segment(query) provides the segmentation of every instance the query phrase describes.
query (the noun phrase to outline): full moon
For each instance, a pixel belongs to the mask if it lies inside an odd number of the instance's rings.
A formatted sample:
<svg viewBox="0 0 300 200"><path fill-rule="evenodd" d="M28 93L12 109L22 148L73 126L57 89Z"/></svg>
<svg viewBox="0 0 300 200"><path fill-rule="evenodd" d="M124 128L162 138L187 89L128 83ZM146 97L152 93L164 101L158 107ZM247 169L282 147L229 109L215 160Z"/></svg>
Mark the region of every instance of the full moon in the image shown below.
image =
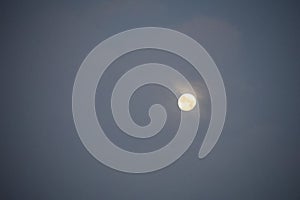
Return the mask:
<svg viewBox="0 0 300 200"><path fill-rule="evenodd" d="M178 107L183 111L191 111L195 106L197 102L196 103L196 98L192 94L186 93L184 94L183 94L179 97L178 102Z"/></svg>

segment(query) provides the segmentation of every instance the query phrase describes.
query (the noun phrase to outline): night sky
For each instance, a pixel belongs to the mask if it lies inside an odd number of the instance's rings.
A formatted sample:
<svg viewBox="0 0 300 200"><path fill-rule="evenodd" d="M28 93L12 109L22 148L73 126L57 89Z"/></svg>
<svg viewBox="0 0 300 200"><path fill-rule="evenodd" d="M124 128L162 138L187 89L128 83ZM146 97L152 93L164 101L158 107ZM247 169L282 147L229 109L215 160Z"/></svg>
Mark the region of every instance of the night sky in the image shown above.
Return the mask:
<svg viewBox="0 0 300 200"><path fill-rule="evenodd" d="M128 200L136 199L151 200L157 199L168 200L254 200L300 200L300 88L300 5L298 1L206 1L112 0L105 1L0 1L1 38L1 95L0 170L0 199L11 200L19 199L30 200L34 199L51 200L79 199ZM141 152L152 151L163 146L174 137L180 118L180 113L176 106L177 100L169 90L158 85L147 85L140 88L135 92L131 100L130 109L134 121L141 126L150 123L147 114L149 107L156 102L166 107L168 118L165 126L157 136L144 140L131 138L120 130L114 122L109 104L112 89L119 77L134 66L150 62L157 62L171 66L184 74L200 94L199 101L201 116L200 128L194 142L185 154L173 164L161 170L144 174L128 174L111 169L97 161L82 145L74 125L72 113L72 90L76 74L83 60L96 45L110 36L129 29L148 26L163 27L179 31L198 41L208 52L216 63L223 78L227 95L227 117L221 137L211 153L204 159L200 160L197 155L209 123L210 111L210 101L206 85L190 64L173 54L157 50L141 50L129 53L116 60L105 73L99 83L96 96L96 108L99 122L109 134L107 135L115 144L130 151Z"/></svg>

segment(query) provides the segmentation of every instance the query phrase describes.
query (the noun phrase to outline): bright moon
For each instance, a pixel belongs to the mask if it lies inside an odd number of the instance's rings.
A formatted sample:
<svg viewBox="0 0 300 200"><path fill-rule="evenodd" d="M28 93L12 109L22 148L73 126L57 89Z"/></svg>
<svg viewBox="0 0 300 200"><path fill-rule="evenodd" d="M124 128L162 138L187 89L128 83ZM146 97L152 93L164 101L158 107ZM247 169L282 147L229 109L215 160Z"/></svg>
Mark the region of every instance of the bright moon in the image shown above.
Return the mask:
<svg viewBox="0 0 300 200"><path fill-rule="evenodd" d="M195 107L196 103L196 99L192 94L186 93L184 94L183 94L179 97L178 102L178 107L183 111L190 111Z"/></svg>

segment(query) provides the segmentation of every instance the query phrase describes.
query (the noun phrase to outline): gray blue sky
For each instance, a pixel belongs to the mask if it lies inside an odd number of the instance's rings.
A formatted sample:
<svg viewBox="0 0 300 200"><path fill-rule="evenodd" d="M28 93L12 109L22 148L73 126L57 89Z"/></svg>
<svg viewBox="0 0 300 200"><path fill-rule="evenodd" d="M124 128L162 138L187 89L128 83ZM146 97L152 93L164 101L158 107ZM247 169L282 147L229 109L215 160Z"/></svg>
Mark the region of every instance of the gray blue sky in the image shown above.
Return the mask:
<svg viewBox="0 0 300 200"><path fill-rule="evenodd" d="M132 199L197 200L201 199L260 200L300 199L300 126L299 58L300 46L300 4L295 1L147 1L112 0L108 1L21 1L1 2L0 10L1 32L1 102L2 108L0 149L1 147L0 199L110 199ZM144 143L126 138L115 126L107 104L112 85L123 70L127 70L136 64L154 61L170 65L184 73L187 77L203 95L200 103L202 119L198 136L187 152L177 161L167 168L151 173L135 175L115 171L101 164L90 155L81 143L74 126L71 107L72 89L76 73L81 63L88 53L100 42L112 35L128 29L146 26L165 27L180 31L192 37L204 46L219 67L226 87L228 102L228 111L224 129L219 141L207 158L199 161L197 154L208 124L210 102L205 84L200 76L196 74L189 65L172 54L151 50L137 51L124 56L117 60L99 83L96 104L99 119L112 134L108 136L117 144L130 150L147 151L163 145L172 138L172 133L177 129L178 113L170 107L176 100L166 89L154 85L141 87L132 99L132 116L137 123L146 124L148 119L145 114L152 103L160 103L165 105L170 117L160 136Z"/></svg>

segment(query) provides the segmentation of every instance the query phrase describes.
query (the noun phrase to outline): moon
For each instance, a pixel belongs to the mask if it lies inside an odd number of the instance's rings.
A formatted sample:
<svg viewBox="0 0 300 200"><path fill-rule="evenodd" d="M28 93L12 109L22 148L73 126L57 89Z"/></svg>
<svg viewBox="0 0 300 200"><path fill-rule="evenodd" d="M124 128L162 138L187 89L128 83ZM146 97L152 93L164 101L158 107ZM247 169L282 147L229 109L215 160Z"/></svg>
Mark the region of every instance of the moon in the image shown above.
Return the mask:
<svg viewBox="0 0 300 200"><path fill-rule="evenodd" d="M186 94L183 94L179 97L178 102L178 107L183 111L190 111L195 107L197 102L195 96L189 93L184 93Z"/></svg>

